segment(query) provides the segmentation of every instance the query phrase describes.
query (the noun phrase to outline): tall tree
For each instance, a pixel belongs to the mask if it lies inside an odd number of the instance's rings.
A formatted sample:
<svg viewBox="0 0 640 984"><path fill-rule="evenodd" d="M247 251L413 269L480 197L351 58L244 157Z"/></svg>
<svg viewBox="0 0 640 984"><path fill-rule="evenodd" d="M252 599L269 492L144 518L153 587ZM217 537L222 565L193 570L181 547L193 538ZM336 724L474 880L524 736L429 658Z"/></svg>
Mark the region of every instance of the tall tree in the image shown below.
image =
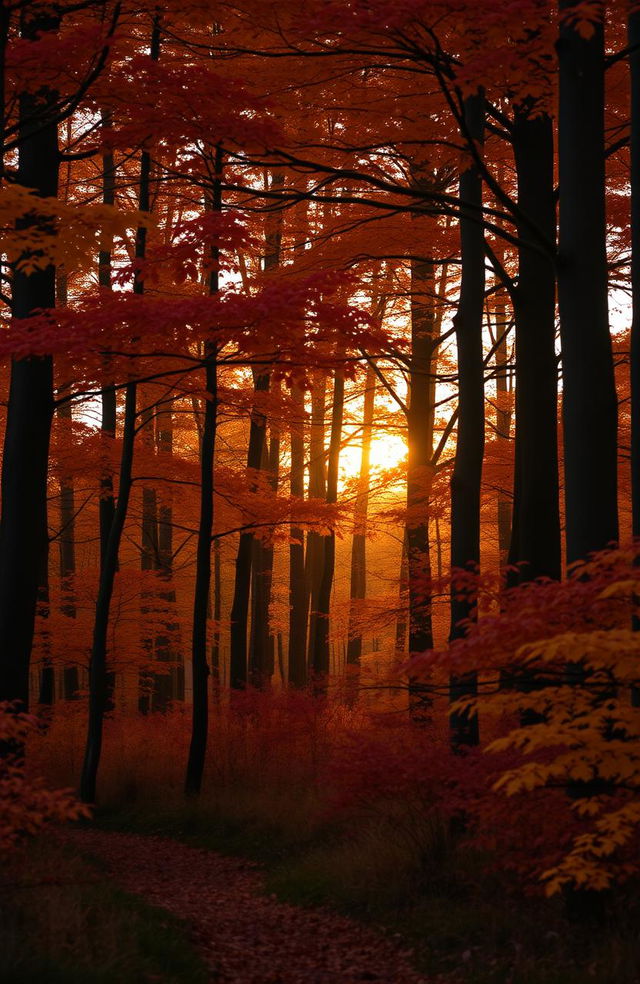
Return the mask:
<svg viewBox="0 0 640 984"><path fill-rule="evenodd" d="M193 609L192 647L193 700L192 717L192 731L185 780L185 792L188 797L200 793L205 760L208 725L208 681L210 670L207 660L207 620L210 603L211 556L214 515L214 469L218 395L217 368L217 344L212 341L207 344L205 352L205 386L204 419L200 449L200 508L196 560L196 578ZM212 207L214 212L220 213L222 206L222 183L223 151L221 145L215 149ZM212 249L212 267L209 279L209 293L212 297L219 291L219 249L215 245Z"/></svg>
<svg viewBox="0 0 640 984"><path fill-rule="evenodd" d="M475 574L479 572L480 552L480 493L484 447L484 368L482 335L485 277L484 227L476 220L482 205L482 180L477 168L472 163L460 176L460 207L461 277L458 309L454 319L458 361L458 425L454 468L451 480L451 567ZM476 593L472 587L453 584L451 595L450 640L456 639L465 634L465 621L476 616ZM467 138L478 146L482 144L484 131L485 103L483 94L479 92L466 98L464 105L464 122ZM452 740L455 746L478 743L478 717L455 712L451 717ZM477 693L477 677L473 672L462 676L453 676L450 682L450 697L453 702L464 695Z"/></svg>
<svg viewBox="0 0 640 984"><path fill-rule="evenodd" d="M131 380L126 386L118 493L101 569L96 605L89 672L89 714L86 745L80 780L80 794L82 802L95 802L97 777L102 748L104 717L108 699L107 646L111 602L118 565L118 555L128 509L133 479L133 466L137 413L137 383ZM143 150L140 160L140 175L138 202L141 213L148 213L150 208L150 188L151 156L148 150ZM149 56L155 61L159 60L161 39L161 16L157 12L153 21ZM138 262L146 257L147 227L141 224L136 230L135 257ZM144 295L144 280L137 270L132 291L137 295Z"/></svg>
<svg viewBox="0 0 640 984"><path fill-rule="evenodd" d="M554 264L556 217L555 212L553 130L550 115L539 112L534 103L516 108L512 133L518 184L518 204L517 227L519 239L517 284L512 291L516 324L515 413L515 471L513 519L509 563L521 565L515 580L533 579L543 576L559 579L561 571L561 559L557 435L557 363L555 349L555 277Z"/></svg>
<svg viewBox="0 0 640 984"><path fill-rule="evenodd" d="M590 552L604 548L618 539L617 496L617 406L608 318L608 287L606 245L604 126L604 3L594 4L594 18L585 32L578 16L579 0L560 0L560 35L557 43L559 74L558 153L560 195L559 223L558 290L562 353L564 462L566 517L566 553L568 564L586 558Z"/></svg>
<svg viewBox="0 0 640 984"><path fill-rule="evenodd" d="M29 697L29 669L39 582L46 565L48 543L46 495L50 433L54 406L52 356L19 358L12 361L2 468L2 510L0 520L0 700L18 700L27 708ZM19 139L16 181L22 187L34 190L38 196L56 198L58 189L59 163L58 138L58 92L47 83L37 88L29 88L19 94ZM24 267L30 257L26 253L13 268L11 313L14 319L29 318L37 309L49 309L55 306L55 266L51 263L35 271ZM55 35L60 25L60 16L54 7L26 4L20 7L20 32L24 43L36 42L40 37ZM28 234L30 228L53 233L52 217L44 211L22 218L17 225Z"/></svg>

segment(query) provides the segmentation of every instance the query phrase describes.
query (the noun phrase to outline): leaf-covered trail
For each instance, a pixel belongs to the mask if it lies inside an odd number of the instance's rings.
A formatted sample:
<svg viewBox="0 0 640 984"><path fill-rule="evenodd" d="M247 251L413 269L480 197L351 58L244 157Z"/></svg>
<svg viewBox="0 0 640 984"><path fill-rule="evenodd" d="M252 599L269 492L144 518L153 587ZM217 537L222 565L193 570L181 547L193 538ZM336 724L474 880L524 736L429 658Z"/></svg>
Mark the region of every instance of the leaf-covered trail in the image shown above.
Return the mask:
<svg viewBox="0 0 640 984"><path fill-rule="evenodd" d="M73 844L102 858L111 876L126 890L187 920L192 929L192 938L210 969L212 982L223 984L354 984L365 981L389 984L426 984L426 978L410 967L409 956L400 945L349 919L327 911L298 908L266 895L260 871L252 862L186 846L171 839L86 829L73 832Z"/></svg>

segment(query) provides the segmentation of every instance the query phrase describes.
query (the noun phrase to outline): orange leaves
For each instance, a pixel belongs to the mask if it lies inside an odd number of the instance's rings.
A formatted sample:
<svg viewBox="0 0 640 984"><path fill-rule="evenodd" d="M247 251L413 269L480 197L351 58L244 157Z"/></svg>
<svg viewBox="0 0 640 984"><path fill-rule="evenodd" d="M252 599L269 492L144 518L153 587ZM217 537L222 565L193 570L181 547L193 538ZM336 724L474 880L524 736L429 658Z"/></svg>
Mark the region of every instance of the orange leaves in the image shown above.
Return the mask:
<svg viewBox="0 0 640 984"><path fill-rule="evenodd" d="M3 249L12 263L25 274L44 269L51 265L66 265L67 269L80 270L87 269L95 264L95 257L99 249L110 250L115 237L123 238L129 230L142 223L148 224L150 220L138 213L100 204L83 205L66 203L56 198L44 198L18 184L9 184L0 189L0 229L3 241Z"/></svg>

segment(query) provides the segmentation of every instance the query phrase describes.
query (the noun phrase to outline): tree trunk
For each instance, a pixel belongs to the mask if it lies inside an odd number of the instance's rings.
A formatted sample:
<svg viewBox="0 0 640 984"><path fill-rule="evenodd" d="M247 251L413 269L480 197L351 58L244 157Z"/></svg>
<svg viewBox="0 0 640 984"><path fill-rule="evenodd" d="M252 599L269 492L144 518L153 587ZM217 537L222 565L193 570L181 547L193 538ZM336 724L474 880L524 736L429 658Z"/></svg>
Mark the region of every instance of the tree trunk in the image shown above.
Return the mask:
<svg viewBox="0 0 640 984"><path fill-rule="evenodd" d="M240 536L236 560L233 603L230 618L231 622L230 643L230 683L232 689L243 689L247 683L247 638L252 562L253 533L245 530ZM257 471L261 466L265 441L266 419L262 412L254 408L251 417L247 462L247 468ZM270 381L269 373L255 376L255 393L268 392Z"/></svg>
<svg viewBox="0 0 640 984"><path fill-rule="evenodd" d="M515 113L513 142L518 182L518 205L523 217L517 225L520 241L518 282L513 294L516 324L514 508L509 563L520 567L517 574L510 575L511 584L542 577L559 579L561 575L561 546L558 475L557 426L557 362L555 350L555 274L553 263L556 225L553 174L554 159L552 121L548 115L532 116L522 109ZM529 223L535 224L539 233L535 239Z"/></svg>
<svg viewBox="0 0 640 984"><path fill-rule="evenodd" d="M96 786L102 746L104 718L108 700L107 645L111 601L118 564L118 556L131 493L136 424L137 384L131 381L125 388L125 404L118 495L101 565L100 579L97 598L89 673L89 714L85 752L80 781L80 796L83 802L95 802ZM148 213L150 206L150 179L151 159L148 151L143 151L141 158L139 194L139 210ZM139 226L136 233L135 258L142 261L146 254L146 226ZM151 57L158 61L160 49L160 17L155 16L151 40ZM139 295L144 294L144 282L136 275L132 290Z"/></svg>
<svg viewBox="0 0 640 984"><path fill-rule="evenodd" d="M436 338L436 321L434 267L432 263L413 259L411 265L411 354L409 374L407 503L406 541L407 545L409 620L409 656L415 656L433 647L430 577L431 571L429 527L429 503L433 473L433 443L435 412L435 378L433 372L433 361ZM410 709L412 716L424 720L432 703L428 688L424 682L411 678L409 682Z"/></svg>
<svg viewBox="0 0 640 984"><path fill-rule="evenodd" d="M75 530L75 493L73 479L63 475L60 486L60 521L61 531L59 539L59 570L61 582L62 602L61 611L67 618L76 619L76 609L73 581L76 571ZM78 666L66 665L63 669L63 696L67 701L77 698L79 687ZM71 403L67 401L59 405L57 413L71 432L72 424ZM64 387L58 393L64 393L68 387Z"/></svg>
<svg viewBox="0 0 640 984"><path fill-rule="evenodd" d="M115 515L115 500L112 471L105 467L100 479L99 522L100 548L100 570L103 570L109 537ZM109 444L116 438L117 414L117 394L112 382L108 356L103 363L102 388L100 396L101 404L100 431L104 445ZM103 204L114 205L116 198L116 172L113 152L109 151L103 155ZM111 251L105 250L99 252L98 269L98 278L100 287L106 290L112 290L111 275L112 260ZM112 702L115 689L115 674L107 672L107 708ZM102 112L102 126L110 126L109 116ZM118 561L116 557L116 572L118 569Z"/></svg>
<svg viewBox="0 0 640 984"><path fill-rule="evenodd" d="M208 728L208 680L210 669L207 660L207 620L210 607L211 552L214 518L214 469L217 420L217 350L214 343L208 343L205 353L205 370L206 384L204 420L200 450L201 484L192 634L192 678L193 682L192 731L185 780L185 796L192 797L200 793L205 762ZM222 208L222 180L223 158L222 148L218 146L215 153L215 177L212 196L212 210L219 212ZM213 265L209 281L209 293L212 297L219 291L219 247L212 247L211 254Z"/></svg>
<svg viewBox="0 0 640 984"><path fill-rule="evenodd" d="M350 705L355 703L358 694L360 665L362 653L362 634L357 624L359 603L366 598L366 529L369 495L371 442L374 413L376 376L373 366L368 365L365 384L361 457L358 487L354 511L354 530L352 542L350 580L350 605L346 659L347 667L347 700Z"/></svg>
<svg viewBox="0 0 640 984"><path fill-rule="evenodd" d="M50 435L53 412L53 362L50 356L15 360L12 364L2 467L2 512L0 522L0 700L18 700L25 709L29 700L29 670L40 577L45 568L48 548L47 513L47 477ZM56 197L58 188L59 156L55 110L57 93L45 86L38 91L21 93L19 98L20 140L18 155L17 183L41 196ZM28 274L14 267L12 285L12 316L16 319L28 318L37 310L55 307L55 268L51 266ZM21 37L28 41L59 29L59 16L41 9L32 13L26 4L21 10ZM20 221L18 226L27 230L33 225L46 229L50 227L50 216L33 215Z"/></svg>
<svg viewBox="0 0 640 984"><path fill-rule="evenodd" d="M184 701L184 662L182 653L172 640L178 628L177 624L169 613L173 610L176 600L176 593L173 583L173 509L170 501L160 505L158 511L158 569L161 580L164 584L160 597L167 605L168 611L163 624L156 639L156 657L158 661L172 663L170 674L157 674L154 683L153 710L165 711L172 700ZM158 455L173 457L173 416L171 406L157 412L156 440Z"/></svg>
<svg viewBox="0 0 640 984"><path fill-rule="evenodd" d="M608 318L608 298L605 205L604 108L604 29L602 20L593 23L593 33L587 38L580 35L574 23L567 21L579 0L560 0L561 25L558 43L559 73L558 155L560 191L558 285L562 351L565 498L566 510L566 554L568 564L585 558L593 551L603 549L618 540L617 497L617 406Z"/></svg>
<svg viewBox="0 0 640 984"><path fill-rule="evenodd" d="M289 563L290 573L290 587L289 591L290 603L288 681L293 687L304 687L307 682L306 639L307 608L306 603L304 533L302 529L292 524L290 534ZM294 406L290 430L291 452L290 489L291 496L302 500L304 496L304 395L302 389L294 383L291 390L291 395Z"/></svg>
<svg viewBox="0 0 640 984"><path fill-rule="evenodd" d="M327 380L325 373L317 372L313 381L310 434L309 480L308 498L326 499L325 417L326 386ZM307 536L307 546L305 558L305 587L306 599L305 603L308 614L308 668L312 672L313 666L317 616L320 587L324 566L325 536L311 529Z"/></svg>
<svg viewBox="0 0 640 984"><path fill-rule="evenodd" d="M323 537L324 543L323 553L324 563L318 593L315 627L315 634L313 638L312 665L315 692L320 695L326 692L328 675L330 670L330 649L329 644L330 628L329 613L335 566L335 532L333 531L327 536ZM337 503L337 497L339 466L339 456L344 406L344 376L341 368L336 370L334 385L330 440L328 459L326 500L328 504Z"/></svg>
<svg viewBox="0 0 640 984"><path fill-rule="evenodd" d="M103 561L97 598L89 674L89 713L87 739L80 783L80 796L83 802L90 803L95 802L97 775L101 752L105 707L107 699L107 641L111 601L117 567L119 547L127 513L132 481L132 473L136 419L136 383L129 383L126 388L121 463L117 503Z"/></svg>
<svg viewBox="0 0 640 984"><path fill-rule="evenodd" d="M159 565L159 554L157 500L156 488L145 482L142 489L141 572L157 572ZM140 438L147 455L153 459L155 452L155 431L154 408L147 403L152 398L147 386L140 388L140 401L142 405L140 412ZM148 713L152 705L155 681L155 675L148 668L142 670L139 675L139 689L138 706L141 713ZM155 656L155 622L149 634L145 634L141 642L146 661L151 664ZM145 624L151 598L148 589L143 586L141 597L141 624Z"/></svg>
<svg viewBox="0 0 640 984"><path fill-rule="evenodd" d="M454 469L451 481L451 568L478 574L480 559L480 494L484 445L484 375L482 333L485 277L484 266L484 237L482 224L478 220L478 210L482 204L482 181L476 168L471 166L460 176L460 198L461 206L460 229L462 270L458 311L454 319L458 357L458 425ZM465 635L465 620L476 618L476 593L473 588L459 589L454 583L451 594L450 640ZM469 138L478 144L482 144L484 125L484 96L479 93L465 99L465 121ZM477 744L479 739L477 717L457 713L450 716L453 746ZM452 703L464 695L477 693L477 674L471 673L452 677L450 683L450 698Z"/></svg>
<svg viewBox="0 0 640 984"><path fill-rule="evenodd" d="M496 433L497 439L503 447L504 459L508 458L511 426L511 413L508 407L510 371L508 364L508 349L506 332L507 326L507 313L504 292L500 290L495 305L495 321L496 343L495 357L496 377ZM502 570L508 562L511 538L512 508L512 497L504 487L498 489L497 514L498 546L499 565Z"/></svg>
<svg viewBox="0 0 640 984"><path fill-rule="evenodd" d="M631 435L632 532L634 537L640 538L640 10L634 8L629 14L628 27L629 62L631 75L631 160L630 177L631 199L631 264L632 318L630 348Z"/></svg>

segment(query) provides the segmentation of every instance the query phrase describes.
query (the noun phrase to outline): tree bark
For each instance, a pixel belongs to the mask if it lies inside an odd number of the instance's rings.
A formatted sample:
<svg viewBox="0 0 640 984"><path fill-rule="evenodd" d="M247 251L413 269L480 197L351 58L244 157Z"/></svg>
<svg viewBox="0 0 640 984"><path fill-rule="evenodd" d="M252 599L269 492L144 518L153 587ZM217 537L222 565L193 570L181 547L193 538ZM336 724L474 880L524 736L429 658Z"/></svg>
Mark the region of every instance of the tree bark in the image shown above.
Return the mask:
<svg viewBox="0 0 640 984"><path fill-rule="evenodd" d="M244 531L240 535L236 560L233 601L230 618L231 622L230 639L230 684L232 689L242 689L246 687L248 678L247 657L247 636L251 579L253 536L252 531ZM266 419L263 413L254 407L251 418L247 460L247 468L256 471L261 467L266 429ZM255 393L268 392L270 381L269 374L260 374L255 377Z"/></svg>
<svg viewBox="0 0 640 984"><path fill-rule="evenodd" d="M325 448L325 408L327 379L324 372L315 373L311 398L311 414L309 455L309 483L308 492L309 498L326 499L326 486L327 482ZM324 565L325 538L318 532L310 530L307 536L307 546L305 558L305 577L306 607L308 614L308 670L313 671L315 638L320 586Z"/></svg>
<svg viewBox="0 0 640 984"><path fill-rule="evenodd" d="M433 640L430 579L431 569L429 527L429 503L433 473L433 443L435 412L435 377L433 373L433 362L436 340L435 281L433 263L413 259L411 265L411 354L409 370L409 403L407 415L408 440L407 506L406 541L407 545L409 621L409 658L433 648ZM425 720L432 702L427 684L412 677L409 681L410 711L413 717Z"/></svg>
<svg viewBox="0 0 640 984"><path fill-rule="evenodd" d="M97 777L101 754L104 720L108 697L107 644L111 601L118 565L118 556L131 493L136 426L137 384L131 381L125 388L125 405L118 494L102 562L96 607L89 671L89 714L85 752L80 781L80 796L83 802L95 802ZM139 210L148 213L150 206L150 181L151 159L148 151L143 151L141 158L139 193ZM151 42L151 58L159 59L161 31L159 14L154 18ZM136 231L135 258L142 261L146 254L146 227L141 225ZM137 274L133 286L134 294L144 294L144 282Z"/></svg>
<svg viewBox="0 0 640 984"><path fill-rule="evenodd" d="M192 678L193 682L192 731L185 780L185 795L192 798L200 793L205 762L208 730L208 681L210 670L207 660L207 621L210 607L211 552L214 518L214 469L217 422L217 349L214 343L208 343L205 352L205 399L204 420L200 450L200 473L201 486L192 631ZM214 211L220 212L222 208L222 185L223 151L219 144L215 153L215 176L211 203ZM213 264L209 282L209 293L212 297L219 291L219 250L217 246L211 249Z"/></svg>
<svg viewBox="0 0 640 984"><path fill-rule="evenodd" d="M2 468L2 512L0 520L0 700L17 700L26 709L29 701L29 670L39 585L48 550L47 511L47 478L50 435L53 413L53 361L50 355L38 358L14 359L12 363ZM57 92L44 86L39 91L21 93L19 98L20 138L18 153L17 183L41 196L57 197L59 158L56 113ZM12 315L14 319L28 318L37 310L55 307L55 269L53 265L29 274L19 270L19 263L12 273ZM26 4L21 10L21 37L29 42L43 33L55 32L59 26L59 15L41 9L32 12ZM34 225L47 229L50 225L50 216L36 215L20 221L18 226L26 230Z"/></svg>
<svg viewBox="0 0 640 984"><path fill-rule="evenodd" d="M335 530L324 538L322 575L319 586L312 655L312 665L315 693L321 695L326 692L330 665L330 604L335 568ZM344 407L344 376L341 368L335 371L329 452L328 456L326 501L329 505L337 502L337 497L339 466L339 457Z"/></svg>
<svg viewBox="0 0 640 984"><path fill-rule="evenodd" d="M566 521L566 555L569 565L618 541L617 493L617 406L608 318L608 293L606 248L604 126L604 34L603 15L593 25L591 37L582 37L568 19L579 0L560 0L561 25L558 43L559 75L558 149L560 190L558 284L562 353L564 453Z"/></svg>
<svg viewBox="0 0 640 984"><path fill-rule="evenodd" d="M307 615L305 581L305 560L304 531L292 523L290 533L289 563L290 577L289 597L290 601L288 683L295 687L305 687L307 680L306 641ZM304 395L302 389L294 383L291 390L291 396L294 406L290 430L291 454L290 488L291 496L300 500L304 499Z"/></svg>
<svg viewBox="0 0 640 984"><path fill-rule="evenodd" d="M518 221L519 249L518 282L513 294L516 329L515 408L515 460L514 505L509 565L519 565L518 573L510 575L509 583L513 584L541 577L559 579L561 575L561 543L559 501L557 432L557 362L555 350L555 274L553 263L556 224L553 175L554 162L552 121L547 114L532 116L523 108L515 112L513 138L518 184L518 207L523 218ZM534 223L540 234L534 241L530 223Z"/></svg>
<svg viewBox="0 0 640 984"><path fill-rule="evenodd" d="M352 706L357 699L362 648L362 634L357 625L359 603L366 599L366 529L369 495L371 442L374 414L376 375L373 366L368 365L365 382L361 458L357 492L354 511L354 531L352 541L350 579L350 604L346 660L347 668L347 702Z"/></svg>
<svg viewBox="0 0 640 984"><path fill-rule="evenodd" d="M480 494L484 446L484 375L482 333L485 277L484 262L484 236L482 224L478 220L478 210L482 204L482 180L476 168L471 166L460 176L460 234L462 270L458 311L454 319L458 357L458 425L454 469L451 481L451 568L475 574L479 572L480 550ZM476 591L472 588L459 589L454 583L451 594L450 641L465 635L465 621L476 617ZM480 92L465 99L465 122L469 139L481 145L484 131L484 96ZM477 744L479 739L477 716L455 713L450 718L453 747ZM477 693L477 674L469 673L462 676L452 676L450 682L450 700Z"/></svg>
<svg viewBox="0 0 640 984"><path fill-rule="evenodd" d="M629 60L631 80L631 156L630 179L631 201L631 267L632 317L630 347L631 438L632 533L635 538L640 538L640 11L633 6L628 16L628 30Z"/></svg>

